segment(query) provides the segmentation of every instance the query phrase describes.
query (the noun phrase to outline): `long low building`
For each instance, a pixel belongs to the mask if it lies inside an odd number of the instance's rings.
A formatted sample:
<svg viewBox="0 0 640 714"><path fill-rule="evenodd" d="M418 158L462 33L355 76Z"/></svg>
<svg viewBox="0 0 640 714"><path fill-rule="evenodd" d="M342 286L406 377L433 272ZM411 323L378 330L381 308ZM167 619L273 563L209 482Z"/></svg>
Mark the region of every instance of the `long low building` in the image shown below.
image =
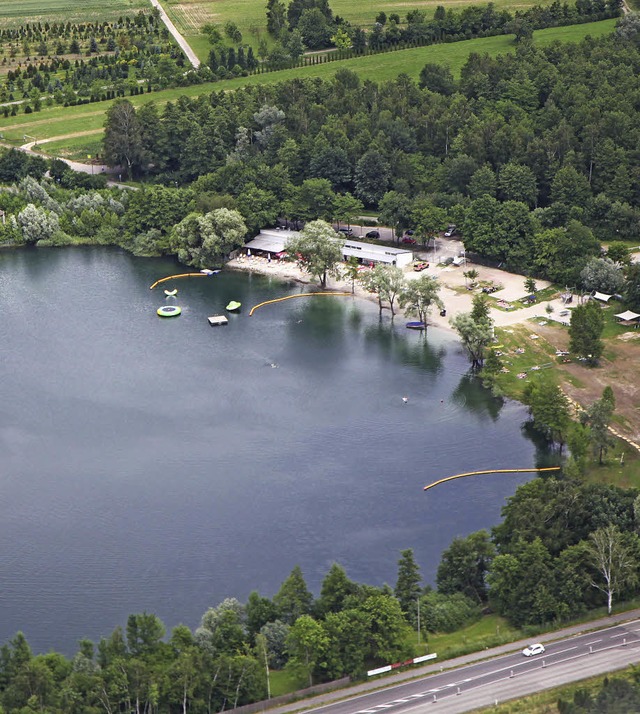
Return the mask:
<svg viewBox="0 0 640 714"><path fill-rule="evenodd" d="M405 249L356 241L346 237L343 247L343 256L346 261L350 257L356 257L361 264L386 264L404 268L412 264L414 256L412 251ZM284 252L287 241L299 235L298 231L269 229L260 230L259 235L245 245L245 249L256 254L262 254L275 255Z"/></svg>

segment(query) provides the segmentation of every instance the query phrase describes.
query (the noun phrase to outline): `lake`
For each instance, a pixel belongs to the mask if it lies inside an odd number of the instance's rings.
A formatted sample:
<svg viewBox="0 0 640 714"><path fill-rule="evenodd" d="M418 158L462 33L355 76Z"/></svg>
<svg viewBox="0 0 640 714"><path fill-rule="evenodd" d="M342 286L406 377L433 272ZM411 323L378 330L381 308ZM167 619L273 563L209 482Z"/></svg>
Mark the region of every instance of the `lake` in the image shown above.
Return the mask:
<svg viewBox="0 0 640 714"><path fill-rule="evenodd" d="M449 332L430 330L427 338L405 328L403 319L379 319L377 305L347 297L315 297L267 305L248 317L250 305L310 289L256 275L223 272L214 277L184 279L148 289L156 279L185 269L169 259L141 259L107 247L3 251L0 255L2 413L0 417L0 643L22 630L36 652L53 648L71 655L79 638L100 639L134 612L155 612L169 628L181 622L195 628L205 610L231 595L244 602L252 589L271 597L295 565L300 565L315 594L332 562L342 563L351 579L372 584L395 583L399 550L412 547L426 583L433 583L441 552L454 537L497 524L505 500L531 475L492 475L453 481L424 494L424 484L460 472L490 468L524 468L535 465L536 448L520 431L526 414L521 404L496 402L468 374L467 358ZM166 302L162 289L177 287L181 317L160 319L155 310ZM242 313L229 315L229 326L210 328L206 320L233 299L243 303Z"/></svg>

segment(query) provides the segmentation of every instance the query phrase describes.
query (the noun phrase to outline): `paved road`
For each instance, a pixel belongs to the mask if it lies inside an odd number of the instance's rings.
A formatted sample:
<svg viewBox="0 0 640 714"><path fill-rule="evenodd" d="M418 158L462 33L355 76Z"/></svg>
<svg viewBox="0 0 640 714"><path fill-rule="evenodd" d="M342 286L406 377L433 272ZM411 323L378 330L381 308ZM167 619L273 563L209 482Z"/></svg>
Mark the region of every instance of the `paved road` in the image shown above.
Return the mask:
<svg viewBox="0 0 640 714"><path fill-rule="evenodd" d="M169 18L159 1L160 0L150 0L151 4L159 10L161 18L169 31L185 54L193 67L197 69L200 65L200 61L189 45Z"/></svg>
<svg viewBox="0 0 640 714"><path fill-rule="evenodd" d="M640 619L625 624L561 640L548 645L545 654L528 659L519 652L433 675L379 691L363 694L348 700L316 708L310 711L327 714L408 714L416 712L440 710L452 714L465 712L577 680L618 669L640 661Z"/></svg>

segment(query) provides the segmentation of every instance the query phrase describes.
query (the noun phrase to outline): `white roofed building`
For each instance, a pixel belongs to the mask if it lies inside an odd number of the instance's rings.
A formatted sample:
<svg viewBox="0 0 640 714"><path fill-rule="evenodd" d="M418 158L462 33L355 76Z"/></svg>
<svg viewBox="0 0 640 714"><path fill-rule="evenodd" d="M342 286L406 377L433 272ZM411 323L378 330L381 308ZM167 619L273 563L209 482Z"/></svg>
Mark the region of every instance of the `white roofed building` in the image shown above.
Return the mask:
<svg viewBox="0 0 640 714"><path fill-rule="evenodd" d="M402 248L395 248L384 245L372 244L346 238L343 245L343 256L345 260L351 257L356 257L360 263L367 265L380 263L405 268L413 264L414 255L412 251ZM252 240L245 244L245 249L257 254L263 253L272 254L282 253L288 240L299 235L298 231L271 229L264 229Z"/></svg>

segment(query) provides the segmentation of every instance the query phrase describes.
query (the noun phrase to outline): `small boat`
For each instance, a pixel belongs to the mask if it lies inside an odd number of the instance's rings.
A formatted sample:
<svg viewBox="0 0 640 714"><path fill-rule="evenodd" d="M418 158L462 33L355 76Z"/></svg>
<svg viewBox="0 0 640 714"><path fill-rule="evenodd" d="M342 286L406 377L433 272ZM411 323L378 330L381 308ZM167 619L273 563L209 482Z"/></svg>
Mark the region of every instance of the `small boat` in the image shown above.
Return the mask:
<svg viewBox="0 0 640 714"><path fill-rule="evenodd" d="M236 301L231 300L227 305L225 309L231 312L237 311L241 308L241 303Z"/></svg>
<svg viewBox="0 0 640 714"><path fill-rule="evenodd" d="M406 323L406 328L416 330L422 330L426 329L426 325L424 322L418 321L411 321Z"/></svg>
<svg viewBox="0 0 640 714"><path fill-rule="evenodd" d="M161 307L157 309L157 314L161 317L173 317L177 316L181 314L181 309L179 306L171 305L167 305Z"/></svg>
<svg viewBox="0 0 640 714"><path fill-rule="evenodd" d="M174 297L177 295L178 291L177 289L172 289L174 290L164 290L164 294L168 297Z"/></svg>

